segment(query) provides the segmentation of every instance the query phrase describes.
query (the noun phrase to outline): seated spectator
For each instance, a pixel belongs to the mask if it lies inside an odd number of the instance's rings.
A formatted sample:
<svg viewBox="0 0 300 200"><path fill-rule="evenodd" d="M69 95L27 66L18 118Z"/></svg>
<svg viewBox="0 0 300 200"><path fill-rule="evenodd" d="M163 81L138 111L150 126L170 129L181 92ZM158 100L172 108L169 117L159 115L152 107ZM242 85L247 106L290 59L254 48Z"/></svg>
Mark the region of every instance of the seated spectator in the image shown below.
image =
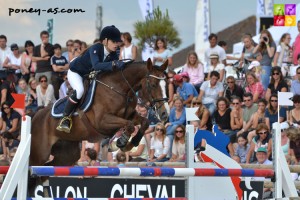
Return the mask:
<svg viewBox="0 0 300 200"><path fill-rule="evenodd" d="M185 109L183 105L183 99L179 97L176 97L174 100L174 106L171 110L169 117L169 122L165 124L166 130L167 130L166 134L170 141L173 141L174 137L174 132L177 126L180 125L185 125L186 123L186 113ZM170 152L171 154L172 144L171 142L169 154Z"/></svg>
<svg viewBox="0 0 300 200"><path fill-rule="evenodd" d="M3 128L4 131L12 135L13 137L13 138L17 139L19 136L19 123L21 118L20 114L11 108L10 107L11 105L6 102L4 103L3 103L1 108L2 116L5 128Z"/></svg>
<svg viewBox="0 0 300 200"><path fill-rule="evenodd" d="M199 127L197 127L201 130L207 130L212 131L212 122L210 114L207 108L202 104L201 100L200 100L195 97L194 96L191 107L198 107L198 111L197 109L196 114L200 121L199 123Z"/></svg>
<svg viewBox="0 0 300 200"><path fill-rule="evenodd" d="M298 165L300 160L300 129L298 129L294 127L291 127L286 130L288 138L289 138L290 142L289 147L290 145L290 149L289 156L290 154L291 164L293 164Z"/></svg>
<svg viewBox="0 0 300 200"><path fill-rule="evenodd" d="M12 105L14 102L14 100L11 94L11 93L15 93L16 92L15 89L15 83L4 79L1 79L0 83L1 93L0 92L1 100L1 105L5 102L6 102L10 105Z"/></svg>
<svg viewBox="0 0 300 200"><path fill-rule="evenodd" d="M248 68L249 71L255 74L256 77L259 82L260 80L260 78L262 71L261 67L262 68L259 62L255 60L251 62Z"/></svg>
<svg viewBox="0 0 300 200"><path fill-rule="evenodd" d="M170 142L169 137L166 136L166 130L163 124L159 123L158 123L155 128L155 133L154 137L151 138L151 143L149 159L148 161L151 162L164 162L168 160L169 160Z"/></svg>
<svg viewBox="0 0 300 200"><path fill-rule="evenodd" d="M183 67L183 72L187 72L190 79L190 81L189 81L196 89L199 94L200 91L200 87L202 83L204 80L204 69L203 65L199 60L197 55L195 51L190 51L188 54L186 63Z"/></svg>
<svg viewBox="0 0 300 200"><path fill-rule="evenodd" d="M172 156L170 160L168 161L173 162L184 162L186 159L186 152L185 133L186 135L185 126L183 125L178 125L175 130L175 137L173 141L172 150Z"/></svg>
<svg viewBox="0 0 300 200"><path fill-rule="evenodd" d="M277 94L279 92L287 92L288 90L288 86L283 77L282 73L280 69L280 67L273 67L272 70L272 75L270 83L266 92L265 99L268 100L270 98L271 94Z"/></svg>
<svg viewBox="0 0 300 200"><path fill-rule="evenodd" d="M272 124L276 122L278 122L278 99L277 94L272 94L269 99L268 107L267 108L265 112L265 117L269 118L269 127L272 128ZM286 109L284 107L280 106L280 108L279 113L280 117L279 121L280 123L286 120L287 119L286 114Z"/></svg>
<svg viewBox="0 0 300 200"><path fill-rule="evenodd" d="M210 80L203 82L202 86L201 84L200 92L198 96L198 99L200 99L205 107L209 110L211 116L213 114L216 108L216 106L215 104L217 100L217 98L223 96L223 90L224 92L223 84L219 82L218 81L220 77L219 73L216 71L212 71L210 74Z"/></svg>
<svg viewBox="0 0 300 200"><path fill-rule="evenodd" d="M253 102L253 95L250 93L244 93L243 99L244 103L243 121L243 124L246 125L249 121L252 115L256 112L258 108L257 104Z"/></svg>
<svg viewBox="0 0 300 200"><path fill-rule="evenodd" d="M24 78L20 78L22 79L19 79L18 83L17 92L19 94L24 94L25 96L25 106L26 110L30 109L30 108L32 101L30 92L30 88L29 88L25 79Z"/></svg>
<svg viewBox="0 0 300 200"><path fill-rule="evenodd" d="M231 103L232 101L232 96L236 96L240 98L241 99L243 98L244 90L240 87L242 86L240 86L235 83L235 78L233 76L229 76L226 78L227 82L227 86L228 86L225 91L225 96Z"/></svg>
<svg viewBox="0 0 300 200"><path fill-rule="evenodd" d="M126 152L125 152L127 157L127 161L132 162L142 162L147 161L148 155L149 155L148 152L147 143L144 135L138 145L138 146L132 148L130 151ZM131 135L130 141L138 132L138 127L135 126L135 130ZM150 135L149 133L148 135Z"/></svg>
<svg viewBox="0 0 300 200"><path fill-rule="evenodd" d="M294 95L293 98L294 108L290 111L288 117L289 115L289 117L288 121L290 125L292 125L297 128L300 129L300 95Z"/></svg>
<svg viewBox="0 0 300 200"><path fill-rule="evenodd" d="M218 80L219 82L223 82L225 78L225 67L223 63L220 63L219 59L219 55L216 53L212 53L210 56L210 64L208 70L208 80L210 80L210 73L213 71L217 71L220 75L219 79Z"/></svg>
<svg viewBox="0 0 300 200"><path fill-rule="evenodd" d="M300 95L300 65L296 70L296 79L292 81L290 91L291 89L291 92L295 95ZM298 55L299 58L297 59L300 59L300 55Z"/></svg>
<svg viewBox="0 0 300 200"><path fill-rule="evenodd" d="M78 162L87 162L88 160L87 154L86 150L89 149L94 150L96 153L96 158L98 158L98 155L100 151L100 142L92 143L88 142L87 140L83 140L81 144L82 144L81 147L81 157Z"/></svg>
<svg viewBox="0 0 300 200"><path fill-rule="evenodd" d="M284 123L280 123L281 129L281 147L283 152L287 159L288 159L289 155L288 157L290 150L290 141L287 135L287 131L289 127L289 124L286 122L282 122Z"/></svg>
<svg viewBox="0 0 300 200"><path fill-rule="evenodd" d="M29 80L28 84L30 89L30 99L32 99L31 106L30 106L33 111L36 111L38 103L37 105L37 96L36 91L37 83L34 77L31 77Z"/></svg>
<svg viewBox="0 0 300 200"><path fill-rule="evenodd" d="M126 158L126 154L124 152L120 151L116 154L116 160L118 164L117 163L117 167L125 167L126 165L125 166Z"/></svg>
<svg viewBox="0 0 300 200"><path fill-rule="evenodd" d="M198 96L198 93L193 85L189 83L183 81L183 77L181 75L177 74L178 75L174 75L174 82L175 86L178 86L177 89L176 93L183 99L183 103L184 105L189 107L193 98L194 97Z"/></svg>
<svg viewBox="0 0 300 200"><path fill-rule="evenodd" d="M5 158L10 161L12 160L10 154L11 156L11 152L13 152L18 146L20 142L20 141L15 138L14 137L13 135L7 132L4 132L2 138L2 145L4 158Z"/></svg>
<svg viewBox="0 0 300 200"><path fill-rule="evenodd" d="M108 146L107 161L110 162L114 162L116 161L116 157L117 153L121 151L117 146L117 140L121 137L123 130L124 129L119 129L116 133L109 141ZM105 155L101 155L104 157L105 157Z"/></svg>
<svg viewBox="0 0 300 200"><path fill-rule="evenodd" d="M270 158L272 155L272 136L267 125L263 123L260 123L257 127L256 131L256 135L252 140L250 144L250 148L246 158L246 162L248 165L251 161L251 158L253 153L256 154L257 150L260 148L265 148L266 158ZM254 160L256 160L257 159L260 164L267 164L262 162L261 161L261 160L256 157L256 155L254 156Z"/></svg>
<svg viewBox="0 0 300 200"><path fill-rule="evenodd" d="M43 75L39 77L39 82L41 83L37 86L36 91L37 95L37 99L38 107L42 106L45 107L52 103L54 103L56 100L54 96L54 89L52 85L47 83L47 76Z"/></svg>
<svg viewBox="0 0 300 200"><path fill-rule="evenodd" d="M238 145L235 151L235 156L233 158L236 162L244 164L246 163L246 157L249 151L250 147L250 146L247 139L244 135L240 135L237 137L237 141Z"/></svg>
<svg viewBox="0 0 300 200"><path fill-rule="evenodd" d="M242 129L243 125L243 110L241 106L241 99L239 97L235 96L233 96L232 99L232 103L233 107L231 112L230 115L230 123L231 129L235 131L236 132ZM233 137L232 140L233 143L235 143L236 139L236 137ZM235 133L234 135L236 135Z"/></svg>
<svg viewBox="0 0 300 200"><path fill-rule="evenodd" d="M97 159L97 154L96 150L89 148L88 147L85 151L85 154L87 158L88 166L100 166L100 162Z"/></svg>
<svg viewBox="0 0 300 200"><path fill-rule="evenodd" d="M245 88L246 92L249 92L253 94L253 101L256 102L259 100L257 99L263 98L265 93L264 90L263 85L258 80L255 75L251 72L248 72L246 75L246 81L248 86Z"/></svg>

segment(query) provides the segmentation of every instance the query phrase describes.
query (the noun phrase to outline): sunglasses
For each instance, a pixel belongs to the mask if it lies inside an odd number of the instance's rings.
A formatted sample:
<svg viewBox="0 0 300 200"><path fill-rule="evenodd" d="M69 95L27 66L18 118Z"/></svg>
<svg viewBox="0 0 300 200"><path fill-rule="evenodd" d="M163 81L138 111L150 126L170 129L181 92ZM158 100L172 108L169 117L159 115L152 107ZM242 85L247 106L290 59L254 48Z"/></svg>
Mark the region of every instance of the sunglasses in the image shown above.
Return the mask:
<svg viewBox="0 0 300 200"><path fill-rule="evenodd" d="M184 131L182 130L176 130L175 133L184 133Z"/></svg>
<svg viewBox="0 0 300 200"><path fill-rule="evenodd" d="M271 75L280 75L280 73L274 73Z"/></svg>
<svg viewBox="0 0 300 200"><path fill-rule="evenodd" d="M264 134L268 134L268 131L264 131L266 132L260 132L257 134L261 135Z"/></svg>
<svg viewBox="0 0 300 200"><path fill-rule="evenodd" d="M43 82L47 82L47 80L41 80L40 82L42 83Z"/></svg>
<svg viewBox="0 0 300 200"><path fill-rule="evenodd" d="M294 105L296 103L300 103L300 101L293 101Z"/></svg>
<svg viewBox="0 0 300 200"><path fill-rule="evenodd" d="M197 105L201 105L201 102L195 102L192 104Z"/></svg>
<svg viewBox="0 0 300 200"><path fill-rule="evenodd" d="M165 129L156 128L156 131L160 131L163 132L164 130Z"/></svg>
<svg viewBox="0 0 300 200"><path fill-rule="evenodd" d="M231 104L236 105L240 104L238 103L240 102L234 102Z"/></svg>
<svg viewBox="0 0 300 200"><path fill-rule="evenodd" d="M278 100L269 100L272 102L278 102Z"/></svg>

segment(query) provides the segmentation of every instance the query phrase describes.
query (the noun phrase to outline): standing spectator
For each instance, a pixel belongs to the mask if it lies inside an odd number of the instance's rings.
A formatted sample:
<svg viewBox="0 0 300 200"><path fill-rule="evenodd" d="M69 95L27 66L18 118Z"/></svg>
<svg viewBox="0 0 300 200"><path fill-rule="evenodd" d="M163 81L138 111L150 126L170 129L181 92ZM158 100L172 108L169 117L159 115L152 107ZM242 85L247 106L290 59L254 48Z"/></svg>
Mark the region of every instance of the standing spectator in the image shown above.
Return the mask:
<svg viewBox="0 0 300 200"><path fill-rule="evenodd" d="M262 82L259 82L254 73L250 72L248 72L246 76L246 81L248 86L245 88L246 92L249 92L253 94L253 101L256 102L259 100L257 99L263 98L265 94L263 86L261 83Z"/></svg>
<svg viewBox="0 0 300 200"><path fill-rule="evenodd" d="M292 81L291 86L291 91L293 94L294 95L300 95L300 65L296 70L296 79ZM300 55L298 56L299 58L300 60Z"/></svg>
<svg viewBox="0 0 300 200"><path fill-rule="evenodd" d="M73 43L74 43L72 39L69 39L66 43L67 51L63 52L62 55L63 56L67 59L68 63L69 62L73 59Z"/></svg>
<svg viewBox="0 0 300 200"><path fill-rule="evenodd" d="M224 49L218 45L217 44L217 40L218 38L216 34L212 33L208 37L210 45L208 49L206 50L205 51L205 61L207 65L206 66L204 69L204 72L207 73L208 73L208 70L210 62L210 56L212 53L216 53L219 57L219 62L224 64L225 66L226 64L226 53Z"/></svg>
<svg viewBox="0 0 300 200"><path fill-rule="evenodd" d="M81 50L82 52L86 50L88 47L87 43L83 41L81 41Z"/></svg>
<svg viewBox="0 0 300 200"><path fill-rule="evenodd" d="M227 87L225 91L225 96L231 103L232 101L232 97L235 96L239 97L241 100L243 97L244 91L241 86L237 85L236 82L235 78L233 76L229 76L226 78L227 82Z"/></svg>
<svg viewBox="0 0 300 200"><path fill-rule="evenodd" d="M174 75L173 79L176 86L178 86L177 89L177 93L183 100L183 104L186 106L190 106L191 103L193 98L194 97L198 96L198 94L194 86L191 84L183 81L183 77L179 74L175 75Z"/></svg>
<svg viewBox="0 0 300 200"><path fill-rule="evenodd" d="M281 36L274 58L274 66L278 66L280 67L284 77L286 76L289 70L288 68L288 64L292 63L292 47L290 46L291 36L289 33L285 33Z"/></svg>
<svg viewBox="0 0 300 200"><path fill-rule="evenodd" d="M277 94L279 92L287 92L288 90L288 86L283 77L283 75L281 71L282 68L278 67L273 67L272 70L272 74L271 81L266 92L265 99L268 101L271 95L272 94Z"/></svg>
<svg viewBox="0 0 300 200"><path fill-rule="evenodd" d="M10 49L7 45L7 37L4 35L0 35L0 79L2 79L6 78L7 74L6 73L5 67L4 69L3 66L4 61L8 55L12 53Z"/></svg>
<svg viewBox="0 0 300 200"><path fill-rule="evenodd" d="M78 57L81 53L82 52L81 49L82 42L80 40L76 39L75 41L74 39L73 46L73 50L72 55L73 53L73 58Z"/></svg>
<svg viewBox="0 0 300 200"><path fill-rule="evenodd" d="M153 61L154 65L161 66L167 59L168 61L168 66L171 66L172 64L172 54L168 48L167 50L167 44L165 39L163 38L157 38L155 42L155 45L153 57Z"/></svg>
<svg viewBox="0 0 300 200"><path fill-rule="evenodd" d="M12 81L15 83L21 76L21 57L22 57L20 53L19 48L17 44L14 43L10 46L11 48L12 53L7 56L3 64L3 67L7 68L8 71L11 76L11 77L15 77L14 78L10 78L10 81ZM9 79L9 77L6 78Z"/></svg>
<svg viewBox="0 0 300 200"><path fill-rule="evenodd" d="M51 57L54 53L52 44L49 43L49 33L46 31L42 31L40 34L41 44L35 46L32 59L37 62L37 67L35 77L38 82L40 76L45 75L50 84L52 73L52 67L50 63L50 59Z"/></svg>
<svg viewBox="0 0 300 200"><path fill-rule="evenodd" d="M272 37L271 33L267 30L262 30L261 33L260 37L260 41L258 45L254 48L253 53L257 53L260 52L262 56L262 60L260 62L262 66L262 70L263 72L261 75L261 79L264 90L268 90L267 89L270 79L271 71L273 58L275 54L276 50L276 45Z"/></svg>
<svg viewBox="0 0 300 200"><path fill-rule="evenodd" d="M190 80L189 82L192 84L193 84L199 94L201 84L204 80L204 69L203 65L199 60L197 55L195 51L190 51L188 54L186 63L183 67L183 72L187 72L189 76Z"/></svg>
<svg viewBox="0 0 300 200"><path fill-rule="evenodd" d="M37 86L36 91L37 95L37 99L38 107L42 106L45 107L49 105L50 104L55 102L54 91L53 87L52 85L47 83L47 76L45 75L43 75L39 77L39 82L41 83Z"/></svg>
<svg viewBox="0 0 300 200"><path fill-rule="evenodd" d="M53 71L52 74L52 82L51 80L54 90L54 95L56 99L59 99L59 89L61 85L64 81L63 76L64 78L64 72L68 70L69 69L69 65L67 59L63 56L61 54L61 47L59 44L55 44L53 47L54 51L54 55L51 58L51 63Z"/></svg>
<svg viewBox="0 0 300 200"><path fill-rule="evenodd" d="M223 92L224 90L223 85L220 81L219 83L218 81L220 77L219 73L216 71L212 71L210 74L210 80L206 81L201 85L200 92L198 96L198 99L201 100L205 107L209 110L211 116L213 114L216 108L216 106L215 104L217 100L217 98L223 96Z"/></svg>
<svg viewBox="0 0 300 200"><path fill-rule="evenodd" d="M278 122L278 98L277 94L273 94L269 97L269 101L268 106L265 112L265 117L269 118L269 127L272 128L272 124L276 122ZM279 114L280 118L279 121L280 123L285 121L287 119L286 114L286 109L284 107L280 106Z"/></svg>
<svg viewBox="0 0 300 200"><path fill-rule="evenodd" d="M123 45L120 50L120 54L119 58L120 60L125 59L127 59L136 60L137 56L137 47L130 42L132 42L132 38L129 32L125 32L121 34L121 40L123 41Z"/></svg>
<svg viewBox="0 0 300 200"><path fill-rule="evenodd" d="M175 130L175 137L173 141L172 150L172 156L169 161L170 162L184 162L186 159L186 150L185 133L186 135L185 126L183 125L178 125Z"/></svg>
<svg viewBox="0 0 300 200"><path fill-rule="evenodd" d="M30 77L34 77L36 70L36 61L35 63L32 59L34 47L34 43L32 41L28 40L25 43L24 48L25 46L25 50L22 55L21 62L21 69L22 77L28 82Z"/></svg>
<svg viewBox="0 0 300 200"><path fill-rule="evenodd" d="M288 117L289 115L289 119L288 120L290 125L292 125L297 128L300 129L300 95L294 95L293 98L294 108L290 111Z"/></svg>
<svg viewBox="0 0 300 200"><path fill-rule="evenodd" d="M168 79L167 81L168 85L167 83L167 88L168 100L169 98L168 102L170 109L173 105L173 101L174 95L176 92L176 90L174 82L174 75L177 75L175 74L177 73L172 70L168 70L167 75L167 79Z"/></svg>
<svg viewBox="0 0 300 200"><path fill-rule="evenodd" d="M163 124L159 123L158 123L155 128L155 133L154 137L151 138L151 143L149 159L148 161L151 162L164 162L168 160L169 158L170 145L170 141L169 137L166 136L166 130Z"/></svg>
<svg viewBox="0 0 300 200"><path fill-rule="evenodd" d="M210 64L208 70L208 81L210 78L210 73L213 71L215 71L219 72L220 76L219 81L223 83L225 76L225 68L224 64L220 63L218 54L214 53L213 52L210 56Z"/></svg>
<svg viewBox="0 0 300 200"><path fill-rule="evenodd" d="M196 112L196 116L199 118L200 122L197 129L204 130L212 131L212 122L210 114L207 108L202 104L201 100L200 100L195 97L194 97L192 102L191 107L198 107L197 111Z"/></svg>
<svg viewBox="0 0 300 200"><path fill-rule="evenodd" d="M293 45L293 61L294 65L297 65L298 64L297 59L298 61L298 56L300 53L300 19L297 23L297 26L299 34L297 36Z"/></svg>

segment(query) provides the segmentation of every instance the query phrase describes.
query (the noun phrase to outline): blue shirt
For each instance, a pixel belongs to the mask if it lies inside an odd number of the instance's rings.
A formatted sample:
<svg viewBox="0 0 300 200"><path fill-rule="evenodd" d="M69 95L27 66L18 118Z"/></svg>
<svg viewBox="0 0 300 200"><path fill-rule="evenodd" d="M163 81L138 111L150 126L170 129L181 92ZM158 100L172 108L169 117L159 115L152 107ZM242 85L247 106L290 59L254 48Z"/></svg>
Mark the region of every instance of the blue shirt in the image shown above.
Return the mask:
<svg viewBox="0 0 300 200"><path fill-rule="evenodd" d="M293 80L291 84L291 91L293 94L294 95L298 94L299 96L300 94L300 81L298 80Z"/></svg>
<svg viewBox="0 0 300 200"><path fill-rule="evenodd" d="M169 118L169 122L171 122L172 126L177 125L185 125L186 123L186 111L184 107L181 115L179 118L176 118L176 114L175 110L177 109L173 108L172 108L170 112Z"/></svg>
<svg viewBox="0 0 300 200"><path fill-rule="evenodd" d="M81 55L75 58L70 64L70 70L77 73L82 76L89 74L92 70L99 71L112 71L112 61L117 60L118 60L118 57L116 52L112 52L104 59L104 47L101 43L96 43L90 47Z"/></svg>
<svg viewBox="0 0 300 200"><path fill-rule="evenodd" d="M269 119L270 124L270 128L272 128L272 124L276 122L278 122L278 115L277 111L275 114L270 114L269 110L267 108L265 112L265 117L268 117ZM286 119L286 108L282 107L281 106L279 113L280 117L284 117L282 118Z"/></svg>
<svg viewBox="0 0 300 200"><path fill-rule="evenodd" d="M189 83L185 82L183 82L182 87L178 86L180 87L177 87L177 94L178 92L180 96L185 100L187 100L188 99L190 95L194 95L192 96L197 97L198 95L198 93L193 85Z"/></svg>

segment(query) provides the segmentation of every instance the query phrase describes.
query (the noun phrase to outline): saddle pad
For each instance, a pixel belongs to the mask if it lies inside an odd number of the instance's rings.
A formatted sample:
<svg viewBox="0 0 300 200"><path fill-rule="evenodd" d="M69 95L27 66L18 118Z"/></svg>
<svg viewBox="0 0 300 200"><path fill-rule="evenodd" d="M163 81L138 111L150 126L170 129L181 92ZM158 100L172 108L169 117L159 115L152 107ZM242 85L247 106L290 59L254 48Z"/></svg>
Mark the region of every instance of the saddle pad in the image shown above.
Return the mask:
<svg viewBox="0 0 300 200"><path fill-rule="evenodd" d="M85 112L88 110L91 105L93 101L94 93L95 95L96 80L93 80L91 84L89 86L88 91L83 102L79 108ZM53 104L51 112L52 117L56 118L60 118L63 117L63 112L66 104L69 97L65 97L63 98L58 100ZM79 113L75 112L74 111L73 116L78 114Z"/></svg>

